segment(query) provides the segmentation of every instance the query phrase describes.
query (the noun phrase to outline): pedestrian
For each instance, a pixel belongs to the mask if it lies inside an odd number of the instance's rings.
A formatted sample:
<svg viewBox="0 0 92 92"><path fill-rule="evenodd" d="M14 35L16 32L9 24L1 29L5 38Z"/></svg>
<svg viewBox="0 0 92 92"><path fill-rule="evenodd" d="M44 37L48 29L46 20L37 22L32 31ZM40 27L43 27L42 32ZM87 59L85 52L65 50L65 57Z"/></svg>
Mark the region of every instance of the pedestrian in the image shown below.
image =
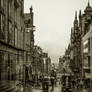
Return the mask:
<svg viewBox="0 0 92 92"><path fill-rule="evenodd" d="M48 78L43 78L42 85L43 92L49 92L49 87Z"/></svg>
<svg viewBox="0 0 92 92"><path fill-rule="evenodd" d="M52 91L54 90L54 77L51 77L50 82L51 80Z"/></svg>
<svg viewBox="0 0 92 92"><path fill-rule="evenodd" d="M59 85L61 84L61 78L58 79Z"/></svg>
<svg viewBox="0 0 92 92"><path fill-rule="evenodd" d="M75 82L76 81L72 80L72 85L74 89L75 87Z"/></svg>
<svg viewBox="0 0 92 92"><path fill-rule="evenodd" d="M79 86L80 84L80 89L82 89L83 85L83 81L81 80L80 79Z"/></svg>

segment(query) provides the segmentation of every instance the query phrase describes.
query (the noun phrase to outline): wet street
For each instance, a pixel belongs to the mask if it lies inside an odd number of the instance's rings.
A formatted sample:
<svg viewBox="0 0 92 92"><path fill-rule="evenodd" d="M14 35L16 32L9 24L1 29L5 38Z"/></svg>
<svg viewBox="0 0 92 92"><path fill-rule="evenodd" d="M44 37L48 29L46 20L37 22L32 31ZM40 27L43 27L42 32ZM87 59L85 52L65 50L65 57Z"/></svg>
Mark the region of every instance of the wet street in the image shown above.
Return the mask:
<svg viewBox="0 0 92 92"><path fill-rule="evenodd" d="M56 85L53 92L62 92L62 90L61 85L58 85L57 87ZM87 89L84 89L80 90L74 89L73 92L92 92ZM34 87L33 92L43 92L43 90L38 88L39 89L35 88ZM49 92L51 92L50 89Z"/></svg>
<svg viewBox="0 0 92 92"><path fill-rule="evenodd" d="M84 88L80 90L76 88L75 88L73 92L92 92L88 89L84 89Z"/></svg>
<svg viewBox="0 0 92 92"><path fill-rule="evenodd" d="M61 92L61 85L58 85L54 87L54 91L52 92ZM43 92L42 88L35 88L34 87L33 92ZM49 92L51 92L51 87L49 87Z"/></svg>
<svg viewBox="0 0 92 92"><path fill-rule="evenodd" d="M92 92L92 0L0 0L0 92Z"/></svg>
<svg viewBox="0 0 92 92"><path fill-rule="evenodd" d="M84 89L84 88L80 90L81 89L78 89L75 87L72 92L92 92L88 89ZM62 85L58 85L58 83L55 87L54 85L54 91L53 92L62 92ZM43 92L42 88L33 88L33 91L31 92ZM49 92L52 92L51 89L51 85L49 88Z"/></svg>

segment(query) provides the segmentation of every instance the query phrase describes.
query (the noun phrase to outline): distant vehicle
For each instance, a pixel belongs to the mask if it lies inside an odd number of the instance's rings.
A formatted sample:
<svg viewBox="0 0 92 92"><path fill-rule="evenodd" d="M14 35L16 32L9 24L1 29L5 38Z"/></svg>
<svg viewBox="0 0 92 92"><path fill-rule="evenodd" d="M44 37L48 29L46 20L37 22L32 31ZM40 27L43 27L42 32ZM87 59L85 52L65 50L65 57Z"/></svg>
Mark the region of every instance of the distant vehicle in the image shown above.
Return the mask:
<svg viewBox="0 0 92 92"><path fill-rule="evenodd" d="M63 76L62 74L62 92L73 92L72 87L72 76L68 74L64 74Z"/></svg>

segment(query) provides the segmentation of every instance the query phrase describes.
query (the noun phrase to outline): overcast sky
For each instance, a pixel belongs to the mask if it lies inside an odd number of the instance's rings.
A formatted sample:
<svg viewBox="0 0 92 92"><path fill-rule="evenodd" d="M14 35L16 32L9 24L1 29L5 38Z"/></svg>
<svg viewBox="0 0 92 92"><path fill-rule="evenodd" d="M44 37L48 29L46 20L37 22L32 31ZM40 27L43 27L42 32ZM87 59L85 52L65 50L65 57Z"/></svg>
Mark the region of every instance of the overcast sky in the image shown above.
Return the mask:
<svg viewBox="0 0 92 92"><path fill-rule="evenodd" d="M34 18L34 25L36 26L35 37L35 44L36 44L41 47L44 51L48 52L49 56L51 56L52 62L58 62L58 58L64 54L65 50L65 47L66 49L69 43L70 39L70 37L71 27L73 26L73 22L75 14L76 9L79 13L80 8L82 10L82 14L84 10L87 5L88 1L89 0L25 0L24 5L25 5L24 10L24 12L28 13L29 11L29 7L30 9L31 5L33 6ZM92 7L92 0L90 0L90 4Z"/></svg>

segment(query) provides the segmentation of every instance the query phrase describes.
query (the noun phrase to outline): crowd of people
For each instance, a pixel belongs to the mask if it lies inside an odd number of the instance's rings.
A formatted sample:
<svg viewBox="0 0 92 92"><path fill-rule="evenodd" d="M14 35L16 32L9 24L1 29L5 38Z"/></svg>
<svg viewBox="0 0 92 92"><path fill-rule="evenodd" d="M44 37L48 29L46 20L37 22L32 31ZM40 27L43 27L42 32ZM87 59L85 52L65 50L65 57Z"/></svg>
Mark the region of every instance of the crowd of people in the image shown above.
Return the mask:
<svg viewBox="0 0 92 92"><path fill-rule="evenodd" d="M59 78L55 76L40 76L38 80L37 81L37 85L41 87L42 87L43 92L49 92L49 87L51 90L51 92L53 92L55 86L60 85L61 85L62 89L64 86L64 88L68 86L68 88L74 89L77 88L78 90L82 90L84 88L88 88L89 86L89 81L88 80L80 79L75 78L74 80L73 76L69 75L70 76L64 76L66 75L62 76ZM35 83L34 82L34 84L35 84ZM73 92L73 91L72 90L72 92Z"/></svg>

